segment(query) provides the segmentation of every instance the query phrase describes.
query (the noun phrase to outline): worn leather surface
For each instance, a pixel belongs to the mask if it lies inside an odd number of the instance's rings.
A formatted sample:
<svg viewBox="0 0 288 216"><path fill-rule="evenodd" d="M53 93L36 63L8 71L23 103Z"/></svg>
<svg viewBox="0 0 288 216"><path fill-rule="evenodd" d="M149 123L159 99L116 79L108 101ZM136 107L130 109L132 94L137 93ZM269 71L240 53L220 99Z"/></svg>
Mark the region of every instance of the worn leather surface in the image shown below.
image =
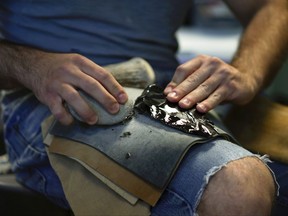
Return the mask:
<svg viewBox="0 0 288 216"><path fill-rule="evenodd" d="M189 134L167 126L152 119L148 116L140 114L135 114L131 119L120 124L111 126L88 126L80 122L76 122L69 126L64 126L57 122L50 129L50 134L86 144L96 149L144 180L161 189L163 189L169 182L186 151L193 145L205 142L215 137L208 138ZM216 137L221 136L230 138L226 134L222 134L220 130Z"/></svg>
<svg viewBox="0 0 288 216"><path fill-rule="evenodd" d="M150 206L140 200L134 205L132 205L120 196L99 180L91 173L85 168L76 161L70 158L60 155L49 153L49 160L60 179L67 199L72 209L75 216L94 215L107 215L111 216L128 215L133 215L146 216L150 215Z"/></svg>
<svg viewBox="0 0 288 216"><path fill-rule="evenodd" d="M45 140L50 144L49 148L50 154L64 155L86 164L85 166L88 172L86 165L90 167L119 187L127 192L152 206L156 204L165 188L169 182L185 154L189 148L196 144L201 144L217 137L222 137L233 141L233 138L223 131L218 127L211 125L215 131L209 136L202 136L198 134L188 133L173 127L168 126L162 122L146 114L140 113L134 110L134 114L120 124L112 125L98 125L90 126L80 122L76 122L69 126L64 126L57 122L50 119L53 123L49 130L44 124L42 127L44 131L49 131L48 137L46 132L44 134ZM69 176L65 170L61 169L59 175L63 184L71 184L71 179L67 177L61 178L62 172ZM136 89L128 93L130 98L136 99L142 92L142 90ZM211 113L207 115L218 125L222 123ZM64 188L65 193L68 191L67 199L73 199L73 193L69 192L71 188ZM129 201L125 195L121 195L121 191L110 186L115 191L121 196L125 198ZM68 168L74 172L74 161ZM78 187L82 183L72 181L73 185ZM89 191L82 191L80 196L85 196ZM46 126L50 125L47 119ZM94 181L99 182L98 177ZM94 191L99 189L94 187ZM79 208L76 204L75 208ZM52 164L55 170L55 165Z"/></svg>
<svg viewBox="0 0 288 216"><path fill-rule="evenodd" d="M83 162L99 173L107 178L112 182L116 184L121 188L130 193L134 196L143 200L150 205L154 206L159 199L163 191L163 188L162 190L148 183L138 176L129 171L94 148L88 145L62 138L54 137L49 147L49 153L54 153L77 159L79 161ZM126 195L121 193L121 191L115 191L129 201ZM70 167L69 170L73 170Z"/></svg>

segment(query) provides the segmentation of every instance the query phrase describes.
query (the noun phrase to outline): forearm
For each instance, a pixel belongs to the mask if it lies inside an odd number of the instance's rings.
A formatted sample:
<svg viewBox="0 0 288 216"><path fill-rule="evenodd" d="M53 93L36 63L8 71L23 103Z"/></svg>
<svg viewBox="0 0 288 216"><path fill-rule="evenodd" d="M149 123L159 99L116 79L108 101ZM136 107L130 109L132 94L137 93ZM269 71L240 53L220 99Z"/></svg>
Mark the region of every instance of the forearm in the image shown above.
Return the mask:
<svg viewBox="0 0 288 216"><path fill-rule="evenodd" d="M2 41L0 41L0 89L8 89L19 86L18 82L13 77L10 72L13 65L10 58L11 54L11 50L8 44Z"/></svg>
<svg viewBox="0 0 288 216"><path fill-rule="evenodd" d="M236 67L240 72L249 74L251 82L255 82L253 84L255 88L254 91L255 94L269 84L280 68L287 55L288 47L288 33L287 28L288 18L287 1L279 0L268 1L268 2L251 20L244 32L237 52L231 64Z"/></svg>
<svg viewBox="0 0 288 216"><path fill-rule="evenodd" d="M41 56L41 51L26 47L17 45L4 41L0 41L0 89L10 89L22 87L26 87L29 88L28 82L26 80L28 76L27 75L31 73L32 67L37 66L36 61L37 63L37 58Z"/></svg>

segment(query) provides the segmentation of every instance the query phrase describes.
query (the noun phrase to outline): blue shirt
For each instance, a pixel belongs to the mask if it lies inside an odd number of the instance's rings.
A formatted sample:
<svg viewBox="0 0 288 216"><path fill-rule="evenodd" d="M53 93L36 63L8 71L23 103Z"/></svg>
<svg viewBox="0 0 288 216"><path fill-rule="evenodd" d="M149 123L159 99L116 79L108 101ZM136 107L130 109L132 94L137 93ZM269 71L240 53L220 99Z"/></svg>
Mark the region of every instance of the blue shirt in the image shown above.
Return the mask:
<svg viewBox="0 0 288 216"><path fill-rule="evenodd" d="M177 62L175 56L178 45L175 36L175 32L181 25L192 4L192 0L0 0L0 34L3 39L19 44L30 46L53 52L79 53L102 65L123 61L135 56L142 57L149 61L154 66L159 66L176 67Z"/></svg>

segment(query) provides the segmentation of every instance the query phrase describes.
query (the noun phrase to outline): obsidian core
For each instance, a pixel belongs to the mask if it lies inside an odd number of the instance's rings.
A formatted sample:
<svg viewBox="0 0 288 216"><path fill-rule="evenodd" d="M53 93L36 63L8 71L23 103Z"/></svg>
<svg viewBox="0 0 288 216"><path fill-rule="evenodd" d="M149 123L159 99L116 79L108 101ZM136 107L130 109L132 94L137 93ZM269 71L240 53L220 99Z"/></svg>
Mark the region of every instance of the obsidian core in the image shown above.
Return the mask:
<svg viewBox="0 0 288 216"><path fill-rule="evenodd" d="M180 130L184 132L201 136L208 137L213 137L219 133L214 129L214 123L209 120L206 114L198 112L194 106L190 109L184 109L178 106L178 103L172 103L167 100L162 88L154 84L147 86L147 88L143 91L142 95L137 98L135 102L134 109L139 113L148 115L157 120L167 125Z"/></svg>

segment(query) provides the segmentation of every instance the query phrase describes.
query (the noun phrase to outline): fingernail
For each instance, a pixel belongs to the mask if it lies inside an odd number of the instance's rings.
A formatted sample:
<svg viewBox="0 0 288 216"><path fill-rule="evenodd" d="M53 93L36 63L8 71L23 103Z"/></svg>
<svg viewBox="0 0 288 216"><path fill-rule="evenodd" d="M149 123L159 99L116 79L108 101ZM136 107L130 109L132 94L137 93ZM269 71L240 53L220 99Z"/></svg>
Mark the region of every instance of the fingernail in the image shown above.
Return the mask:
<svg viewBox="0 0 288 216"><path fill-rule="evenodd" d="M94 116L90 118L87 122L88 124L93 125L97 123L98 119L98 117L96 116Z"/></svg>
<svg viewBox="0 0 288 216"><path fill-rule="evenodd" d="M185 98L186 99L181 100L181 103L186 106L189 106L191 103L191 101Z"/></svg>
<svg viewBox="0 0 288 216"><path fill-rule="evenodd" d="M198 105L197 103L196 109L200 112L204 112L202 113L206 112L206 108L203 104L199 103Z"/></svg>
<svg viewBox="0 0 288 216"><path fill-rule="evenodd" d="M172 98L176 98L177 97L177 93L175 92L171 92L167 95Z"/></svg>
<svg viewBox="0 0 288 216"><path fill-rule="evenodd" d="M114 114L115 112L116 114L119 110L119 108L120 108L118 103L115 103L115 104L111 106L110 111L110 112Z"/></svg>
<svg viewBox="0 0 288 216"><path fill-rule="evenodd" d="M168 94L172 91L172 87L168 87L167 88L166 87L164 91L167 95Z"/></svg>
<svg viewBox="0 0 288 216"><path fill-rule="evenodd" d="M126 93L121 93L118 97L119 102L121 103L125 103L128 99L128 97Z"/></svg>

